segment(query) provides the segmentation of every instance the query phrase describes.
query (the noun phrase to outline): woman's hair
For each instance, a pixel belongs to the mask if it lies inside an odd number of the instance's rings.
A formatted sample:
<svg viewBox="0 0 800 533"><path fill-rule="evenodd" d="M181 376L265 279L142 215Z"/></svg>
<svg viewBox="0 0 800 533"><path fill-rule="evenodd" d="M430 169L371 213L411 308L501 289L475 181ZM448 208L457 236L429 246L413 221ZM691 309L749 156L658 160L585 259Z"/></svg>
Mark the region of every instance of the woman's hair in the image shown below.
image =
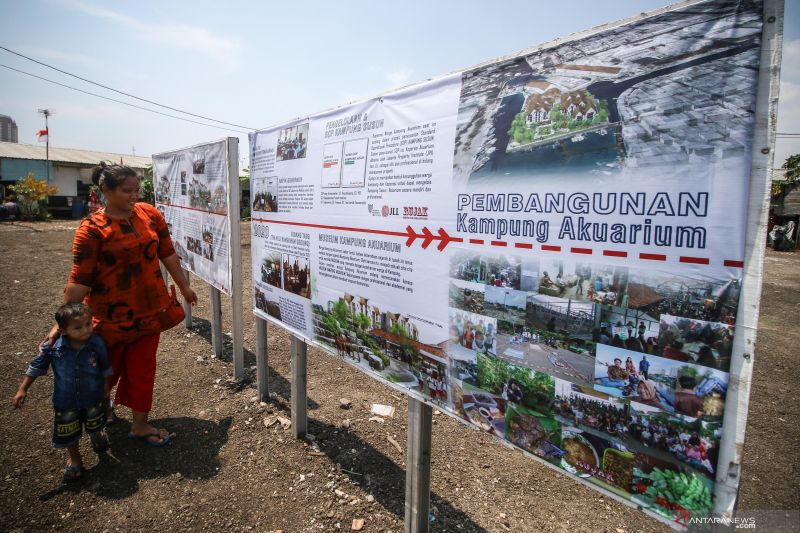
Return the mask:
<svg viewBox="0 0 800 533"><path fill-rule="evenodd" d="M114 190L129 177L138 177L137 172L132 168L124 165L112 164L110 165L103 161L101 161L99 166L95 167L92 173L92 182L101 189L105 186L110 190Z"/></svg>

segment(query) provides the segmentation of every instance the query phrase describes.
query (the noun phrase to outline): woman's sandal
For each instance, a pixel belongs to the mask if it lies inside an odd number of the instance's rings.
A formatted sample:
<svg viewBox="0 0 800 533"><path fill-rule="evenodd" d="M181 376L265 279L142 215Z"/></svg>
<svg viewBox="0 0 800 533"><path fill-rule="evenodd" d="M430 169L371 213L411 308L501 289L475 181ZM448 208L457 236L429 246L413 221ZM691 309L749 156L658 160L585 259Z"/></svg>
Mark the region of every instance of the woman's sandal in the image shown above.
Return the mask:
<svg viewBox="0 0 800 533"><path fill-rule="evenodd" d="M141 435L136 435L131 432L127 435L129 439L140 440L152 447L162 447L168 445L176 435L175 433L170 433L166 435L162 436L160 430L155 430L157 431ZM160 439L159 441L152 440L153 437Z"/></svg>
<svg viewBox="0 0 800 533"><path fill-rule="evenodd" d="M62 482L66 484L74 483L80 481L86 471L83 465L78 465L68 464L63 470L63 475Z"/></svg>

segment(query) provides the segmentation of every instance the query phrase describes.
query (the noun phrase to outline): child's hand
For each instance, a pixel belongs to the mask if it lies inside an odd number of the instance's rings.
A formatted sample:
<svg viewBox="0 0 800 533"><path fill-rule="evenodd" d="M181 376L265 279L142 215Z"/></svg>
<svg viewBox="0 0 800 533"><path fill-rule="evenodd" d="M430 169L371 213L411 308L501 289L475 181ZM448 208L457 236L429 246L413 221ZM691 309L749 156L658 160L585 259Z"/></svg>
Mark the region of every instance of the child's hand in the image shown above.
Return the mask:
<svg viewBox="0 0 800 533"><path fill-rule="evenodd" d="M11 402L14 408L20 408L23 406L27 396L27 391L18 390Z"/></svg>

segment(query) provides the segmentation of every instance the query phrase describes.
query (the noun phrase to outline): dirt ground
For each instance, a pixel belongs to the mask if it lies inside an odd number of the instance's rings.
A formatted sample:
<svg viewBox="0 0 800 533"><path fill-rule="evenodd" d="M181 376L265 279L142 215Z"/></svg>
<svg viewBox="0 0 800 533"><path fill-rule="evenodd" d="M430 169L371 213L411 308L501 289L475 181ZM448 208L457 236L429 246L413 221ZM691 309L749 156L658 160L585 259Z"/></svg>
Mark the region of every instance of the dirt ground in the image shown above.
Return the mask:
<svg viewBox="0 0 800 533"><path fill-rule="evenodd" d="M82 447L89 474L78 486L66 488L60 484L64 456L50 448L52 377L38 379L23 410L13 412L9 402L38 343L49 328L69 270L74 222L0 224L0 336L3 340L0 350L0 397L6 406L0 408L0 531L76 530L113 531L149 530L350 531L353 518L365 520L364 532L402 531L404 511L404 454L389 441L389 436L405 449L406 402L400 395L324 352L308 349L309 430L316 438L321 454L277 425L266 429L263 419L279 415L289 417L289 336L279 328L269 328L270 388L278 396L271 404L260 405L253 385L255 334L250 304L249 225L242 225L245 266L245 342L249 382L233 383L229 337L223 359L211 358L208 293L202 288L191 332L180 326L162 335L153 421L179 434L172 445L158 450L126 439L131 413L121 408L121 421L109 429L113 454L99 462L85 438ZM440 414L434 416L432 475L433 531L516 531L599 532L670 531L668 527L506 447L486 435ZM740 503L741 509L796 509L800 506L797 446L800 442L800 366L797 361L800 336L792 324L800 309L800 255L768 252L750 416L745 447ZM396 415L382 423L370 421L369 405L375 402L396 406ZM230 301L223 297L224 331L230 332ZM352 400L352 409L340 409L341 397ZM193 277L195 288L204 287Z"/></svg>

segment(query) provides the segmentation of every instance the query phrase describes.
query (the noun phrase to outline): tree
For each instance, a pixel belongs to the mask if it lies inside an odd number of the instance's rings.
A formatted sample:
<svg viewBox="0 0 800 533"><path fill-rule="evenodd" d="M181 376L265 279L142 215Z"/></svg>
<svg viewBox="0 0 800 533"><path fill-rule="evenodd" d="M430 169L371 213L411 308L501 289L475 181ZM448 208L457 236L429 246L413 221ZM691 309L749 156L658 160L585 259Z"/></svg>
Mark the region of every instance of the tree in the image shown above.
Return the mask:
<svg viewBox="0 0 800 533"><path fill-rule="evenodd" d="M354 322L357 328L364 331L368 330L371 324L371 321L367 315L362 312L357 314L354 318Z"/></svg>
<svg viewBox="0 0 800 533"><path fill-rule="evenodd" d="M327 315L323 317L323 322L326 328L330 331L333 336L339 336L341 332L341 328L337 319L332 315Z"/></svg>
<svg viewBox="0 0 800 533"><path fill-rule="evenodd" d="M499 391L504 380L498 369L496 362L499 360L478 353L477 360L477 376L478 386L482 389L491 392Z"/></svg>
<svg viewBox="0 0 800 533"><path fill-rule="evenodd" d="M787 158L781 167L782 169L786 170L785 177L783 180L777 180L772 182L772 190L771 192L774 200L779 200L780 196L785 192L788 187L800 181L800 154L794 154Z"/></svg>
<svg viewBox="0 0 800 533"><path fill-rule="evenodd" d="M155 200L153 178L153 165L151 164L145 168L140 185L140 197L141 201L151 204L154 204Z"/></svg>
<svg viewBox="0 0 800 533"><path fill-rule="evenodd" d="M29 172L26 178L18 180L16 184L9 187L17 196L17 201L20 211L21 218L30 220L37 219L42 220L47 219L49 215L44 205L48 196L55 195L58 191L57 187L49 185L47 181L35 179L33 173Z"/></svg>
<svg viewBox="0 0 800 533"><path fill-rule="evenodd" d="M800 177L800 154L794 154L786 159L781 168L786 169L786 179L792 181L797 181Z"/></svg>
<svg viewBox="0 0 800 533"><path fill-rule="evenodd" d="M563 115L560 104L559 102L556 102L551 109L550 114L550 121L554 124L561 122Z"/></svg>
<svg viewBox="0 0 800 533"><path fill-rule="evenodd" d="M337 319L340 324L345 325L350 321L352 313L345 302L342 300L338 300L332 307L332 312L333 316Z"/></svg>
<svg viewBox="0 0 800 533"><path fill-rule="evenodd" d="M390 332L402 338L406 338L409 336L408 335L406 331L402 326L398 324L394 324L389 328L389 332Z"/></svg>

